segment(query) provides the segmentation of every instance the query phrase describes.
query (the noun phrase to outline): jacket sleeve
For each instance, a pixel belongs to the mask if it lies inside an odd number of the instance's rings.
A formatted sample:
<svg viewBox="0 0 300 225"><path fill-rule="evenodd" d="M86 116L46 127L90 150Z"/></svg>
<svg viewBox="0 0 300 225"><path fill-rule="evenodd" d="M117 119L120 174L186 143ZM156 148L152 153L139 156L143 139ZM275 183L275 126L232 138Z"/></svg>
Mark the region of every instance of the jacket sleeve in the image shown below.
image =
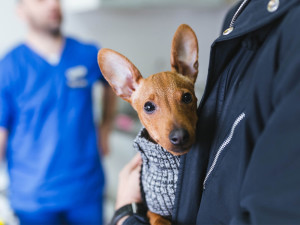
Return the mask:
<svg viewBox="0 0 300 225"><path fill-rule="evenodd" d="M245 176L240 195L240 207L239 211L230 224L297 224L300 220L300 38L299 31L294 30L299 26L300 18L300 11L298 6L298 10L294 10L286 16L281 26L278 49L278 68L274 78L272 94L272 102L274 109L263 131L255 145Z"/></svg>

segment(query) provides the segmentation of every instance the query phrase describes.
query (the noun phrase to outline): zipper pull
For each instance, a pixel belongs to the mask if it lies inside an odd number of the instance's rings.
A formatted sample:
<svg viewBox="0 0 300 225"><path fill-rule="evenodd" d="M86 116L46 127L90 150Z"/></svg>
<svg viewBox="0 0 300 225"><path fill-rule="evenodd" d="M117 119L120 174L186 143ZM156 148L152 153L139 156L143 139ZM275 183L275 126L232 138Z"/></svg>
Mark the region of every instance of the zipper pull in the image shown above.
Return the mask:
<svg viewBox="0 0 300 225"><path fill-rule="evenodd" d="M223 35L227 35L231 33L234 29L233 27L230 27L226 29L223 33Z"/></svg>
<svg viewBox="0 0 300 225"><path fill-rule="evenodd" d="M237 10L233 16L231 20L231 22L228 29L226 29L223 33L223 35L227 35L231 33L234 29L234 24L236 20L241 13L243 11L247 4L250 0L244 0L240 5Z"/></svg>

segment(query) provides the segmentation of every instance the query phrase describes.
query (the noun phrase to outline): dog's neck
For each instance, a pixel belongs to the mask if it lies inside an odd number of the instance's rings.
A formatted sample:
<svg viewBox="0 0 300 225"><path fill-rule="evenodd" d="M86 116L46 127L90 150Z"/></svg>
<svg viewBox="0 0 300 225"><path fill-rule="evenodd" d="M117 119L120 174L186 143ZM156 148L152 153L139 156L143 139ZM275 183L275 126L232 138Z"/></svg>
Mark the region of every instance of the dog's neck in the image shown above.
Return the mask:
<svg viewBox="0 0 300 225"><path fill-rule="evenodd" d="M178 173L180 164L180 156L175 156L170 153L160 146L159 144L152 142L149 134L145 128L143 128L135 139L134 144L135 149L140 152L143 160L141 175L141 179L142 189L145 194L145 199L149 210L160 215L167 217L171 216L173 208L178 177Z"/></svg>

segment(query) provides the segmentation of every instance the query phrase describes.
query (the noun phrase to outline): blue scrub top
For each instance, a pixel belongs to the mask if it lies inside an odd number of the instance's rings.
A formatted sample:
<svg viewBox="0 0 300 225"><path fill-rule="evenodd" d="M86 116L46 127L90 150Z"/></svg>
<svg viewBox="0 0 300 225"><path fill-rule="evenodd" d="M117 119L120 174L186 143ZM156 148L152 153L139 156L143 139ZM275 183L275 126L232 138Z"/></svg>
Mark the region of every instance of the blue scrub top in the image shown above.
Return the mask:
<svg viewBox="0 0 300 225"><path fill-rule="evenodd" d="M12 208L20 210L33 210L39 208L62 209L85 202L98 200L102 194L104 183L104 177L97 148L96 131L93 120L92 105L92 85L99 80L105 82L97 64L97 47L81 43L71 38L66 38L60 61L55 65L50 64L31 49L25 44L20 45L7 54L0 62L0 127L4 127L9 130L9 137L6 155L10 180L9 192Z"/></svg>

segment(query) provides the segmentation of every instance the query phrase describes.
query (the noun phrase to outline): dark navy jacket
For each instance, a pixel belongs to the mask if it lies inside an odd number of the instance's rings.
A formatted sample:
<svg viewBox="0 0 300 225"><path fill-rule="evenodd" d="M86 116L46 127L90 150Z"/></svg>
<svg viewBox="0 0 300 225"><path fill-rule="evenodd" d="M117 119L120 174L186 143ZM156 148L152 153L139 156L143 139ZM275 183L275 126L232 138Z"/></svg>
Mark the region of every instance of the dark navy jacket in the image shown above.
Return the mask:
<svg viewBox="0 0 300 225"><path fill-rule="evenodd" d="M267 10L268 0L251 0L235 22L233 31L227 35L222 35L212 44L209 70L206 88L199 107L199 121L197 142L189 153L181 157L181 165L173 215L173 224L300 224L300 0L279 0L279 8L272 13ZM143 217L133 216L126 220L124 224L143 224ZM229 12L225 20L223 29L228 28L232 17L239 5Z"/></svg>

